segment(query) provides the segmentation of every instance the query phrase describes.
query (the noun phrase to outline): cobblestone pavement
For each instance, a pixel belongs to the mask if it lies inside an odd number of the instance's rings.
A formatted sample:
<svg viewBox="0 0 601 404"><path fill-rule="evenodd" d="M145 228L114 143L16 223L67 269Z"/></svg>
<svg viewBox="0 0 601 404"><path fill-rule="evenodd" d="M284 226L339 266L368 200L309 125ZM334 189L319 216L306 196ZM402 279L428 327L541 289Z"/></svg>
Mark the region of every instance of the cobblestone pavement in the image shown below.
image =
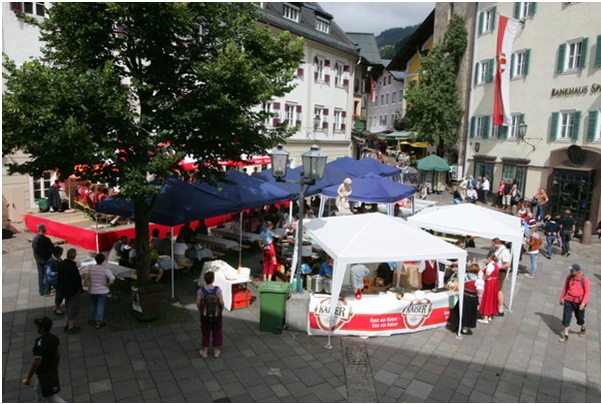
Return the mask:
<svg viewBox="0 0 601 404"><path fill-rule="evenodd" d="M487 325L479 324L472 335L460 340L444 328L403 335L370 338L332 337L333 350L323 349L328 339L285 330L281 336L259 331L259 301L255 300L249 308L225 313L224 329L225 344L220 358L200 358L200 338L193 299L194 289L189 279L179 278L176 289L182 303L191 313L190 320L150 328L126 330L94 329L85 324L81 333L66 335L59 331L60 321L55 332L61 340L62 356L60 371L63 399L74 402L437 402L601 402L601 340L599 331L601 320L601 241L595 238L589 247L574 241L572 257L555 256L550 260L540 257L536 280L518 276L513 311ZM36 336L33 320L44 315L60 320L52 312L52 300L37 296L37 276L30 245L20 233L16 238L2 242L2 402L28 402L34 399L32 387L20 385L32 361L31 347ZM586 313L588 326L586 338L578 337L574 323L568 344L558 343L562 309L556 302L569 264L579 262L591 280L592 296ZM428 197L448 204L449 194ZM259 297L256 288L251 285L252 295ZM526 256L521 263L530 266ZM82 318L88 312L84 304Z"/></svg>

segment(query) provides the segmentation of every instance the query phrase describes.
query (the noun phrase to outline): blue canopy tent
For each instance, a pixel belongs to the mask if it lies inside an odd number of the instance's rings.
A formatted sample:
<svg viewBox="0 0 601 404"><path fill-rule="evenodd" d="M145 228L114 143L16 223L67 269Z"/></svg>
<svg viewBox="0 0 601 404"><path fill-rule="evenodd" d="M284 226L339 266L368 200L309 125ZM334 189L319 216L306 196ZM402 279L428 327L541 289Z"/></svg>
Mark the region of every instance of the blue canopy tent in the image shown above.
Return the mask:
<svg viewBox="0 0 601 404"><path fill-rule="evenodd" d="M367 174L373 174L385 177L401 174L401 169L377 161L371 158L367 157L360 160L356 160L349 157L344 157L334 160L328 164L348 173L351 178L363 176Z"/></svg>
<svg viewBox="0 0 601 404"><path fill-rule="evenodd" d="M211 217L219 215L221 210L236 209L239 201L216 196L198 191L190 184L175 178L168 178L158 195L150 215L150 222L172 227L176 225L187 223L198 219ZM112 214L134 219L134 204L130 199L115 197L110 197L96 204L96 211L100 213ZM173 244L171 250L171 265L172 297L174 297Z"/></svg>
<svg viewBox="0 0 601 404"><path fill-rule="evenodd" d="M414 195L417 190L413 187L395 182L388 178L379 176L374 174L368 174L361 177L354 178L352 184L352 192L348 200L372 203L384 203L388 204L388 214L392 216L394 208L394 203L398 201ZM320 207L319 218L323 215L326 198L336 198L339 184L327 187L322 190L322 202Z"/></svg>

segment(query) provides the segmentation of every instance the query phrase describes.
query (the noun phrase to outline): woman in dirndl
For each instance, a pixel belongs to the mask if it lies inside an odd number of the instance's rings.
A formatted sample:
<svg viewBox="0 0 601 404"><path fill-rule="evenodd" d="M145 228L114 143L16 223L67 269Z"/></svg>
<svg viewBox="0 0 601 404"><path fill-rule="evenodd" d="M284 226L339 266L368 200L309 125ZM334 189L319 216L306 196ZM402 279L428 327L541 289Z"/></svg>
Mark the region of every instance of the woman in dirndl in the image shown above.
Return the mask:
<svg viewBox="0 0 601 404"><path fill-rule="evenodd" d="M461 334L468 335L472 335L473 333L471 329L476 327L478 314L478 298L476 290L476 283L480 269L477 264L470 264L465 275L464 285L463 314L461 324ZM459 329L459 304L457 303L450 312L449 322L454 333Z"/></svg>
<svg viewBox="0 0 601 404"><path fill-rule="evenodd" d="M480 307L480 312L484 318L477 320L484 324L488 324L492 320L492 316L499 312L498 303L498 293L499 287L498 276L499 272L498 259L494 253L494 251L490 251L485 261L486 266L484 270L484 276L485 284Z"/></svg>

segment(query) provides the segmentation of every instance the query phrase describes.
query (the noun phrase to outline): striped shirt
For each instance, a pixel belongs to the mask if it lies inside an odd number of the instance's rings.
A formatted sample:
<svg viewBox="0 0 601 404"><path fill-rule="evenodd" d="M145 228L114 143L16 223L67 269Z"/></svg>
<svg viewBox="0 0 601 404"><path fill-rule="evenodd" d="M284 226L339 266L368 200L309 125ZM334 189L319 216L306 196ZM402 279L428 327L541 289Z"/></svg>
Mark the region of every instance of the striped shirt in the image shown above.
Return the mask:
<svg viewBox="0 0 601 404"><path fill-rule="evenodd" d="M88 275L90 279L90 284L88 292L90 294L104 294L109 293L109 289L106 284L111 284L115 281L115 277L112 272L109 268L103 266L99 266L95 265L95 266L90 267Z"/></svg>

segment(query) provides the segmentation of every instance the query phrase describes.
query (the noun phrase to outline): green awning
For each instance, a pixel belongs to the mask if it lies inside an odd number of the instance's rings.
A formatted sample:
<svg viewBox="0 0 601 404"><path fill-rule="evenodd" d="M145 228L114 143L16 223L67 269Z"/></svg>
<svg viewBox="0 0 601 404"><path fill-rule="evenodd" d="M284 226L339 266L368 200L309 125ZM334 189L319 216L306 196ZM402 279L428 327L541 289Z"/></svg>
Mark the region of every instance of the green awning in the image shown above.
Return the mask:
<svg viewBox="0 0 601 404"><path fill-rule="evenodd" d="M425 171L450 171L450 167L447 161L437 155L433 154L417 161L417 169Z"/></svg>

